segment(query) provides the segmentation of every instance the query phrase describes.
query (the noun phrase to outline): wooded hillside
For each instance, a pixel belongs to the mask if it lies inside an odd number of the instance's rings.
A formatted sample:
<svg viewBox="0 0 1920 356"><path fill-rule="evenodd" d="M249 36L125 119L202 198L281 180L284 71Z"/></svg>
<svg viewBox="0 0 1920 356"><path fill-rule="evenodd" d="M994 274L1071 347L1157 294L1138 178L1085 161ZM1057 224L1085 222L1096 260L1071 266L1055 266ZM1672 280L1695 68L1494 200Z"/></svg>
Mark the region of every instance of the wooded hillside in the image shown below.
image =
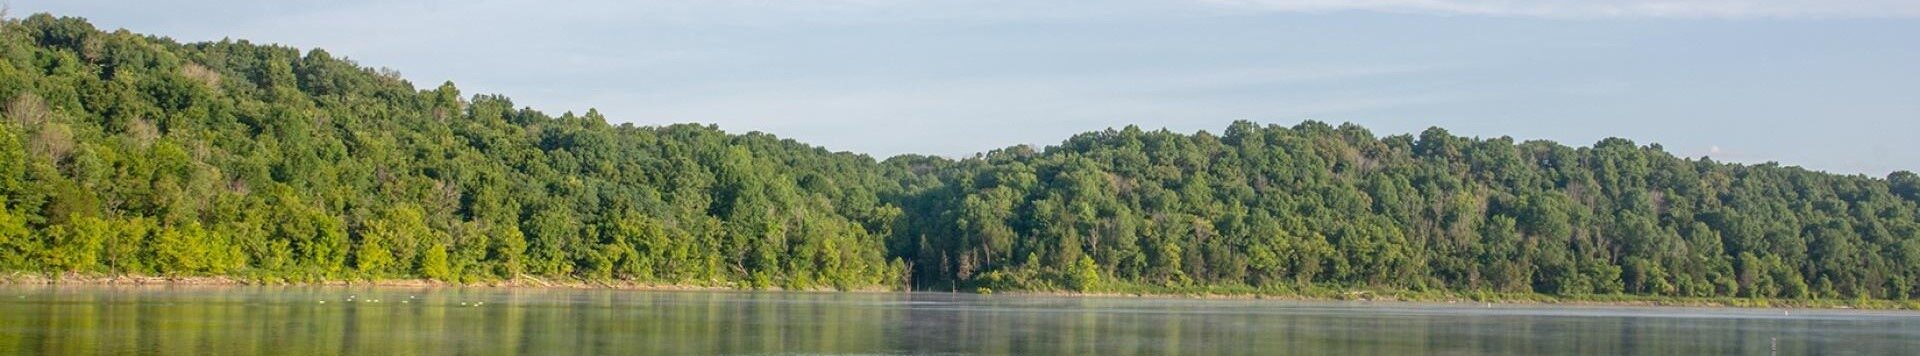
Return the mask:
<svg viewBox="0 0 1920 356"><path fill-rule="evenodd" d="M757 133L731 134L703 125L615 126L595 111L549 115L495 95L464 96L451 82L422 90L390 71L371 69L324 52L237 41L188 43L123 31L103 32L83 20L41 14L0 24L0 270L46 273L237 276L275 282L420 278L472 282L533 277L759 287L1083 290L1208 287L1278 288L1337 287L1590 295L1920 298L1920 177L1905 171L1882 177L1829 174L1773 164L1745 165L1685 158L1619 138L1577 148L1551 142L1457 137L1441 129L1381 137L1359 126L1306 122L1290 127L1237 122L1218 135L1123 128L1080 134L1050 148L1016 146L961 159L908 155L879 160Z"/></svg>

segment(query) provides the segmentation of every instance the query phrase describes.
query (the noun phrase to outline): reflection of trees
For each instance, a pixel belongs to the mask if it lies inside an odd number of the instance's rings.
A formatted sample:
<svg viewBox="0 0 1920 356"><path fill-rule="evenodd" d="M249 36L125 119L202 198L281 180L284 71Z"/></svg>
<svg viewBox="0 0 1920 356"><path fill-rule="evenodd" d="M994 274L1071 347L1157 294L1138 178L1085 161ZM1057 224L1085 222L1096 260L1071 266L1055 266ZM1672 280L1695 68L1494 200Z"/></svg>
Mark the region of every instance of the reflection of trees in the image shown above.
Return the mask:
<svg viewBox="0 0 1920 356"><path fill-rule="evenodd" d="M554 354L929 353L1145 355L1182 354L1751 354L1767 352L1770 338L1779 338L1780 353L1897 353L1914 347L1915 321L1875 320L1650 317L1600 314L1579 316L1526 316L1447 307L1361 306L1295 305L1275 302L973 296L944 294L864 294L657 292L554 290L429 290L326 288L62 288L11 287L0 306L0 353L77 354Z"/></svg>

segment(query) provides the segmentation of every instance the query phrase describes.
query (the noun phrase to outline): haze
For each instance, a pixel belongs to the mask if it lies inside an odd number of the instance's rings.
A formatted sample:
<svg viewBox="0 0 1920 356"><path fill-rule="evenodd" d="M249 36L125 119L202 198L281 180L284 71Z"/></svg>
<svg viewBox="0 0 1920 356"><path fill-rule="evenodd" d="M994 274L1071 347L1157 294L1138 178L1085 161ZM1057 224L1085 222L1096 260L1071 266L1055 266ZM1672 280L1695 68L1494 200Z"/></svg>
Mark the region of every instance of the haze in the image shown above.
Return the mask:
<svg viewBox="0 0 1920 356"><path fill-rule="evenodd" d="M1609 135L1662 145L1674 154L1740 162L1776 161L1825 171L1883 176L1890 171L1920 169L1920 151L1913 143L1920 119L1920 3L1901 1L1633 1L1613 2L1399 1L1129 1L1090 6L1044 1L764 1L640 2L439 1L149 2L13 1L8 17L40 12L88 18L97 25L196 41L232 38L327 50L370 66L395 68L421 88L452 80L468 94L499 93L551 114L597 108L613 121L648 125L681 122L715 123L732 132L765 131L815 144L884 157L905 152L957 156L1018 144L1052 144L1074 133L1126 125L1217 133L1236 118L1289 125L1305 119L1360 123L1385 136L1439 126L1461 135L1549 139L1583 147Z"/></svg>

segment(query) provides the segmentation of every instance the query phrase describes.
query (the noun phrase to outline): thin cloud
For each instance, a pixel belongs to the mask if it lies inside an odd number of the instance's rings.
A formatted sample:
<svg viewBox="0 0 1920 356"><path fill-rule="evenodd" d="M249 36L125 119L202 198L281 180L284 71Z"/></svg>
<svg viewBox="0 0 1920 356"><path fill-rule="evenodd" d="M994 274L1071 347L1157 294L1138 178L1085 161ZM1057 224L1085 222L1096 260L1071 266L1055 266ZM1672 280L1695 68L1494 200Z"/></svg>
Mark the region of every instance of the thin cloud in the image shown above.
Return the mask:
<svg viewBox="0 0 1920 356"><path fill-rule="evenodd" d="M1920 2L1905 0L1634 0L1608 1L1558 0L1534 1L1495 0L1200 0L1205 3L1231 9L1285 12L1328 12L1351 11L1508 17L1575 19L1641 18L1718 19L1811 19L1834 18L1920 18Z"/></svg>

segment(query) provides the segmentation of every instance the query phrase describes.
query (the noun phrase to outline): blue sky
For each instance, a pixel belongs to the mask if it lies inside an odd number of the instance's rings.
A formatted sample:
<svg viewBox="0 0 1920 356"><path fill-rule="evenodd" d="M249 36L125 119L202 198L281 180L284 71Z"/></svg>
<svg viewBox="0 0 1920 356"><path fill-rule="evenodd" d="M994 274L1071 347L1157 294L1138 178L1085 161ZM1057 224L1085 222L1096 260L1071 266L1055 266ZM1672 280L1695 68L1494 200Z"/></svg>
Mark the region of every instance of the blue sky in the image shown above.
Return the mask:
<svg viewBox="0 0 1920 356"><path fill-rule="evenodd" d="M1127 125L1215 133L1237 119L1291 125L1305 119L1363 124L1379 134L1413 133L1434 125L1468 136L1548 139L1583 147L1611 135L1661 145L1679 155L1740 162L1776 161L1825 171L1880 176L1920 165L1920 2L1903 0L1757 1L1699 0L1547 1L1467 0L1122 0L1096 3L1051 1L531 1L186 1L12 0L10 17L41 11L90 18L96 25L195 41L227 37L326 50L366 65L396 69L422 88L452 79L467 93L505 93L519 104L554 113L599 108L611 121L641 124L711 122L733 132L764 131L835 149L887 156L906 152L958 156L1018 144L1054 144L1074 133Z"/></svg>

